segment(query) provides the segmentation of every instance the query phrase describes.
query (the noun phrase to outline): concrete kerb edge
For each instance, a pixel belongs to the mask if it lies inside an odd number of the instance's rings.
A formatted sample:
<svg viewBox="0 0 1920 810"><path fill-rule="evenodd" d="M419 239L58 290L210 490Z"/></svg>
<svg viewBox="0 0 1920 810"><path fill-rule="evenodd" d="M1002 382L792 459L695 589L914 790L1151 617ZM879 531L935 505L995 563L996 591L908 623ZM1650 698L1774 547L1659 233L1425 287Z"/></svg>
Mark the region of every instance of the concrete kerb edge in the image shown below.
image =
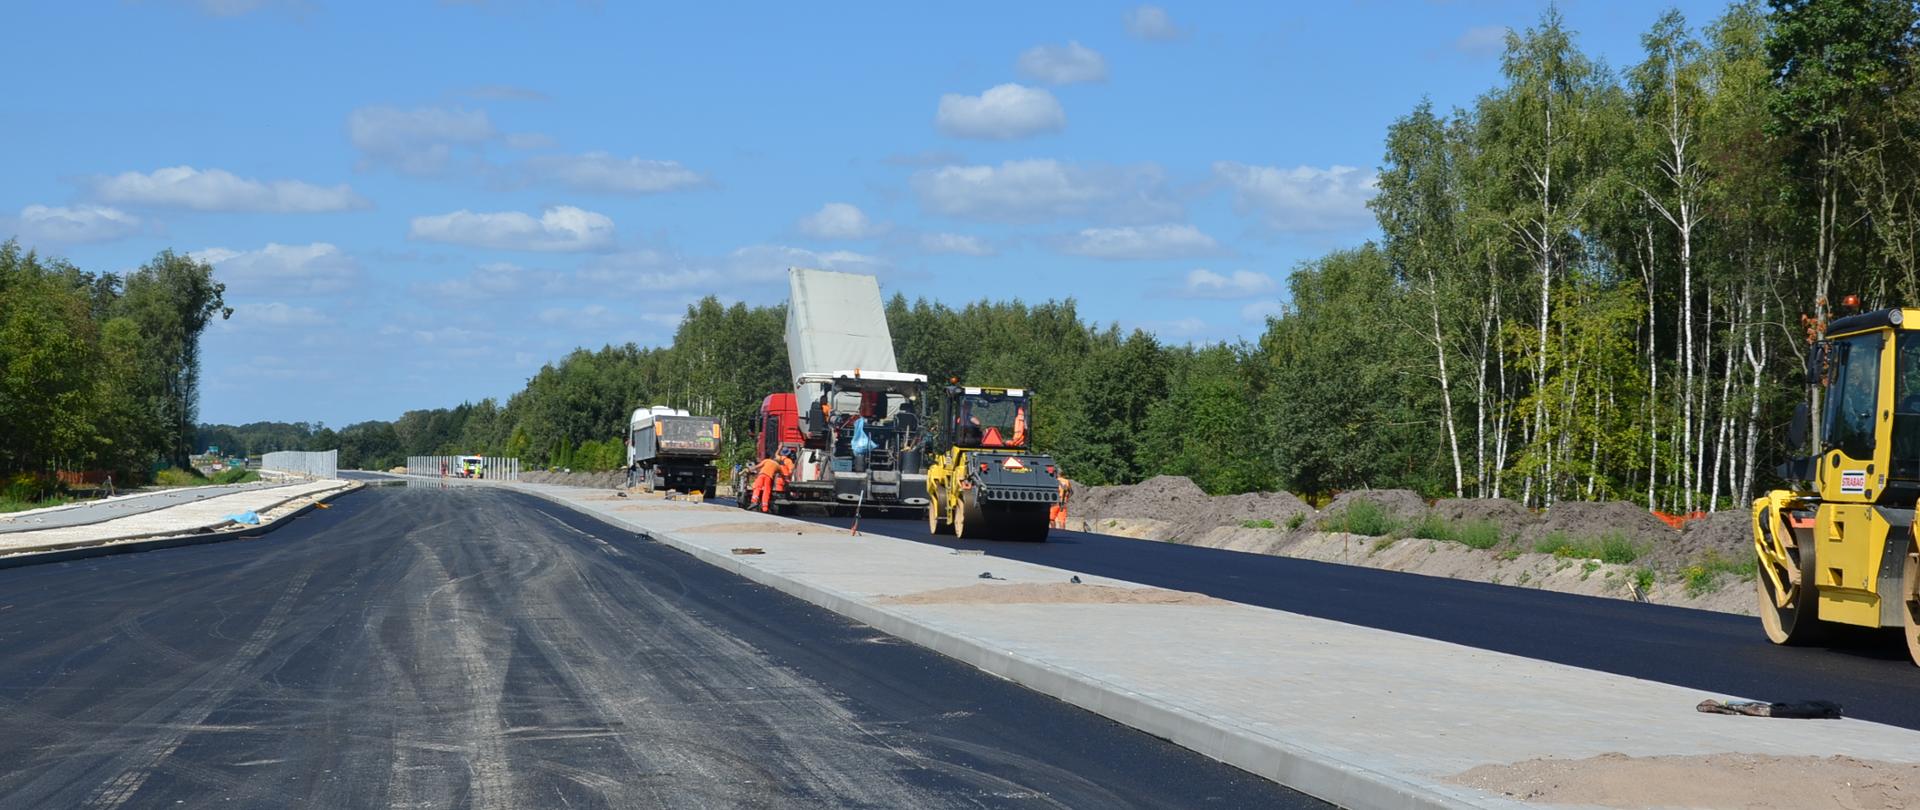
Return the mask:
<svg viewBox="0 0 1920 810"><path fill-rule="evenodd" d="M150 539L115 539L87 545L47 551L29 551L0 555L0 570L128 553L134 553L255 538L272 532L315 508L321 503L333 500L342 495L363 490L363 486L353 485L315 494L311 502L289 513L257 526L244 526L196 534L172 535Z"/></svg>
<svg viewBox="0 0 1920 810"><path fill-rule="evenodd" d="M1512 808L1520 805L1493 797L1483 799L1460 792L1437 790L1363 767L1322 751L1288 743L1221 719L1198 715L1082 674L1059 668L855 599L761 568L674 536L671 532L649 530L618 517L586 509L553 495L505 485L607 523L620 524L701 560L902 639L1288 787L1343 807L1365 810L1433 810L1464 807Z"/></svg>

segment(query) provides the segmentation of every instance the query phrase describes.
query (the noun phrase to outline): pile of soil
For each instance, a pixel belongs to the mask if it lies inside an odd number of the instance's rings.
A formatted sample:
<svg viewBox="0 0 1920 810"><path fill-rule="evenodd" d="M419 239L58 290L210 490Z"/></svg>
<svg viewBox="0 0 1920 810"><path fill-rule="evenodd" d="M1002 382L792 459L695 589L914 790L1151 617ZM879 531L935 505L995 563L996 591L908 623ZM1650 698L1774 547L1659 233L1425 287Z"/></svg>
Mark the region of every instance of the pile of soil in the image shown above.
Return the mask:
<svg viewBox="0 0 1920 810"><path fill-rule="evenodd" d="M1231 603L1201 594L1149 587L1121 587L1093 584L1051 583L1016 583L1003 585L979 584L880 598L879 603L912 605L927 604L1153 604L1176 605L1223 605Z"/></svg>
<svg viewBox="0 0 1920 810"><path fill-rule="evenodd" d="M1834 756L1825 757L1730 753L1695 755L1637 756L1609 753L1578 760L1541 759L1507 765L1483 765L1452 777L1449 781L1532 803L1632 808L1651 807L1736 807L1769 810L1906 808L1920 792L1920 765Z"/></svg>
<svg viewBox="0 0 1920 810"><path fill-rule="evenodd" d="M1257 492L1211 498L1211 526L1241 526L1248 521L1271 520L1276 527L1285 528L1298 516L1304 516L1301 526L1310 523L1315 513L1315 509L1290 492Z"/></svg>
<svg viewBox="0 0 1920 810"><path fill-rule="evenodd" d="M519 481L527 483L609 489L621 488L625 486L627 479L624 471L589 472L570 472L524 471L520 474Z"/></svg>
<svg viewBox="0 0 1920 810"><path fill-rule="evenodd" d="M1687 522L1678 534L1671 533L1668 541L1657 544L1644 559L1647 563L1663 570L1672 570L1703 561L1713 555L1727 561L1740 561L1753 555L1752 542L1751 514L1743 509L1729 509L1713 513L1704 518Z"/></svg>
<svg viewBox="0 0 1920 810"><path fill-rule="evenodd" d="M1343 492L1337 495L1323 512L1330 517L1339 515L1355 502L1366 502L1378 506L1394 519L1403 522L1413 521L1424 517L1428 510L1427 502L1417 493L1404 489L1371 489Z"/></svg>
<svg viewBox="0 0 1920 810"><path fill-rule="evenodd" d="M1520 537L1526 529L1538 521L1539 516L1519 503L1505 498L1470 498L1466 499L1445 499L1436 502L1432 508L1433 514L1442 519L1457 523L1484 521L1490 522L1499 527L1502 537L1512 541Z"/></svg>
<svg viewBox="0 0 1920 810"><path fill-rule="evenodd" d="M1077 494L1070 508L1087 516L1089 520L1111 518L1149 518L1176 522L1203 519L1210 509L1210 497L1187 477L1162 475L1133 485L1090 487Z"/></svg>
<svg viewBox="0 0 1920 810"><path fill-rule="evenodd" d="M1670 545L1679 534L1638 504L1622 501L1596 502L1561 501L1548 508L1541 518L1522 532L1523 541L1530 547L1553 532L1561 532L1568 538L1582 540L1602 539L1615 533L1651 550Z"/></svg>

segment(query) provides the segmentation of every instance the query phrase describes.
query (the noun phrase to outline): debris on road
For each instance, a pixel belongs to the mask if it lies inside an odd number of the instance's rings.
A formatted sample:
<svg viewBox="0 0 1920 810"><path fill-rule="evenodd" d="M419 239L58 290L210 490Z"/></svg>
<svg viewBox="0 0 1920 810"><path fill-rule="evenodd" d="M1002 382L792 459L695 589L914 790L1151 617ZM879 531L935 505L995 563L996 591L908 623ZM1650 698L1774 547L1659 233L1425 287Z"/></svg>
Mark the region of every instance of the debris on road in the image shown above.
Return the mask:
<svg viewBox="0 0 1920 810"><path fill-rule="evenodd" d="M1838 703L1822 700L1816 700L1776 703L1753 701L1721 701L1710 699L1701 702L1696 708L1698 712L1707 713L1801 719L1841 719L1843 709Z"/></svg>
<svg viewBox="0 0 1920 810"><path fill-rule="evenodd" d="M735 555L762 555L766 553L764 549L756 547L736 547L731 549L731 553Z"/></svg>

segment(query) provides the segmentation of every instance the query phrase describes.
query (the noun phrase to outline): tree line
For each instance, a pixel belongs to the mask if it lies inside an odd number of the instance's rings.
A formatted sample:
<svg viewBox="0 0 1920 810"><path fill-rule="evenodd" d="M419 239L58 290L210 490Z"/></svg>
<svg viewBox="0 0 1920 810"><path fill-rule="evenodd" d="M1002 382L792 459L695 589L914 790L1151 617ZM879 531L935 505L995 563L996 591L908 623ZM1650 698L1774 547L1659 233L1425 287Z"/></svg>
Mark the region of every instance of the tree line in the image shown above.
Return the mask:
<svg viewBox="0 0 1920 810"><path fill-rule="evenodd" d="M0 244L0 477L5 477L8 498L34 499L52 489L58 471L112 472L122 482L142 482L167 465L185 466L193 444L199 385L199 337L214 318L231 315L223 300L224 286L213 279L210 265L167 251L125 275L86 272L61 259L46 259L10 240Z"/></svg>
<svg viewBox="0 0 1920 810"><path fill-rule="evenodd" d="M1635 61L1617 70L1585 53L1556 10L1506 39L1499 84L1452 110L1421 102L1386 130L1374 210L1380 240L1316 258L1290 272L1287 303L1254 341L1191 347L1083 320L1072 301L942 303L892 298L886 310L903 370L1038 390L1036 438L1077 479L1097 485L1181 473L1213 493L1285 488L1314 494L1361 487L1410 487L1432 496L1507 496L1540 507L1562 499L1624 499L1675 512L1728 507L1773 483L1771 468L1788 453L1783 422L1804 389L1800 358L1848 294L1868 308L1920 303L1920 117L1915 4L1885 0L1781 0L1737 3L1701 26L1672 11L1652 20ZM780 307L723 306L711 298L691 307L670 346L582 349L543 369L503 405L493 400L342 428L331 438L387 462L409 453L490 452L553 465L620 435L632 407L662 403L723 417L738 458L761 396L788 387Z"/></svg>

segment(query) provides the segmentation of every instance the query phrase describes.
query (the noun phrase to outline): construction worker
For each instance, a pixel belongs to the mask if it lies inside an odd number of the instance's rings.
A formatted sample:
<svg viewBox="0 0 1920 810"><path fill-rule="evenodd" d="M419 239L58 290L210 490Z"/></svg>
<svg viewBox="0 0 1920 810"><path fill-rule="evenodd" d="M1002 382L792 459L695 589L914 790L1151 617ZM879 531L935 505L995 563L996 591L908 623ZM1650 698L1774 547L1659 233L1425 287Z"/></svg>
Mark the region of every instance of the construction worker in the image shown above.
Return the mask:
<svg viewBox="0 0 1920 810"><path fill-rule="evenodd" d="M768 457L759 461L754 468L752 495L748 509L757 507L764 513L770 510L774 480L781 463L774 457Z"/></svg>
<svg viewBox="0 0 1920 810"><path fill-rule="evenodd" d="M1016 411L1013 427L1012 445L1018 447L1026 446L1027 420L1023 407L1018 407Z"/></svg>
<svg viewBox="0 0 1920 810"><path fill-rule="evenodd" d="M787 485L795 470L796 465L793 448L784 448L780 454L776 473L773 484L773 492L784 494L787 490Z"/></svg>
<svg viewBox="0 0 1920 810"><path fill-rule="evenodd" d="M1050 527L1056 529L1063 529L1067 528L1068 505L1071 498L1074 482L1062 475L1058 480L1058 501L1050 509Z"/></svg>

